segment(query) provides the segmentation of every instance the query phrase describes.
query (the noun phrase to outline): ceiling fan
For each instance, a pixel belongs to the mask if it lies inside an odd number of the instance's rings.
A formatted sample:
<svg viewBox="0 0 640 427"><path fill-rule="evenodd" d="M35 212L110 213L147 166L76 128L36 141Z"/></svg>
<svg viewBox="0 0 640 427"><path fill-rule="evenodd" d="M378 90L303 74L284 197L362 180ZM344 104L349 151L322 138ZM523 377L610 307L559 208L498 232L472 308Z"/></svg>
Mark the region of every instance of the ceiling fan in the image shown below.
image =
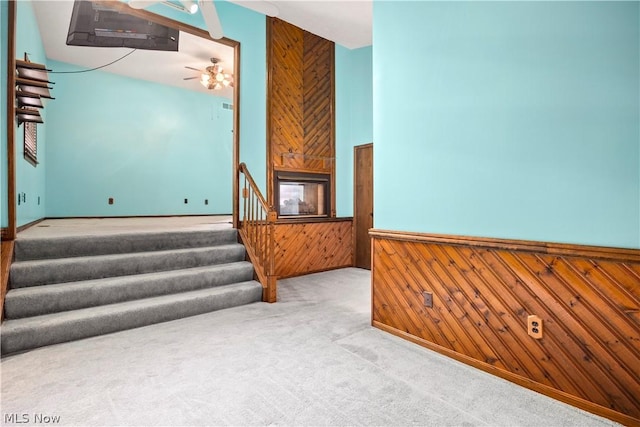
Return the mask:
<svg viewBox="0 0 640 427"><path fill-rule="evenodd" d="M203 70L187 66L185 68L199 72L200 76L187 77L182 80L190 80L200 78L200 83L206 88L210 90L220 90L226 87L233 87L233 76L224 72L223 68L219 63L219 59L215 58L210 58L212 65L208 66Z"/></svg>
<svg viewBox="0 0 640 427"><path fill-rule="evenodd" d="M191 14L196 14L199 8L203 17L207 29L210 35L214 39L219 39L223 37L223 29L214 4L214 0L197 0L197 2L192 0L179 0L179 3L169 0L129 0L128 5L135 9L143 9L151 5L158 3L166 5ZM273 4L264 0L259 1L253 0L228 0L231 2L269 16L277 16L279 9Z"/></svg>

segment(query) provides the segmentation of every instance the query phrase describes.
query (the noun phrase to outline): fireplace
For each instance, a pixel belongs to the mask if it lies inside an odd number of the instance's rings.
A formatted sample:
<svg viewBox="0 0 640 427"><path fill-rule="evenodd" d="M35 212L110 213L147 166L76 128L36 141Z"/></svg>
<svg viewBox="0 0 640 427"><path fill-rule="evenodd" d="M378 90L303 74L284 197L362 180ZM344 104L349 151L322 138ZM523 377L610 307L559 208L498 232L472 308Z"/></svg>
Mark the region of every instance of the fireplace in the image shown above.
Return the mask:
<svg viewBox="0 0 640 427"><path fill-rule="evenodd" d="M306 218L329 217L330 207L330 175L298 172L282 171L276 171L275 193L276 207L279 218Z"/></svg>

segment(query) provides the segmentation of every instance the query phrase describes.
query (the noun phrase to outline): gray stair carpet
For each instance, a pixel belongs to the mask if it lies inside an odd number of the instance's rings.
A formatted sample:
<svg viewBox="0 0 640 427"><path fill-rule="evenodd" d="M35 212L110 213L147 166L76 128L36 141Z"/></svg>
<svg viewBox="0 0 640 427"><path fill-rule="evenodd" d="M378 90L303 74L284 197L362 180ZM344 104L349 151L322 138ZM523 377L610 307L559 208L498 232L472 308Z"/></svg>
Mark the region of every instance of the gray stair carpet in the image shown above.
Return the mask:
<svg viewBox="0 0 640 427"><path fill-rule="evenodd" d="M224 230L129 234L17 240L15 256L9 275L9 288L5 301L5 320L0 328L2 355L58 343L99 335L260 301L262 296L262 286L254 280L253 266L245 260L245 248L237 242L237 231Z"/></svg>

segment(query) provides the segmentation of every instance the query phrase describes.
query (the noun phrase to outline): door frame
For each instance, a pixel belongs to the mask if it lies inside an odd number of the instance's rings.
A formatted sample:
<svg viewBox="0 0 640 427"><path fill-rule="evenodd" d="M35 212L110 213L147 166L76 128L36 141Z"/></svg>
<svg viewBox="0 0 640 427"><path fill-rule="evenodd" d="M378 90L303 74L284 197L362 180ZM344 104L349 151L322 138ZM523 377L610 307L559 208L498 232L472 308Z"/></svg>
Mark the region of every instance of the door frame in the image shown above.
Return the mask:
<svg viewBox="0 0 640 427"><path fill-rule="evenodd" d="M232 203L233 227L238 229L239 215L239 164L240 142L240 75L241 61L240 42L224 37L220 39L213 39L206 30L141 9L134 9L118 0L99 0L95 2L103 3L115 9L131 15L228 46L234 48L233 132L233 156ZM15 240L17 232L17 216L15 192L16 188L15 153L15 134L13 125L15 121L15 75L15 45L17 18L16 0L8 0L8 30L7 53L7 89L6 93L7 111L7 174L8 221L7 227L2 229L2 240Z"/></svg>

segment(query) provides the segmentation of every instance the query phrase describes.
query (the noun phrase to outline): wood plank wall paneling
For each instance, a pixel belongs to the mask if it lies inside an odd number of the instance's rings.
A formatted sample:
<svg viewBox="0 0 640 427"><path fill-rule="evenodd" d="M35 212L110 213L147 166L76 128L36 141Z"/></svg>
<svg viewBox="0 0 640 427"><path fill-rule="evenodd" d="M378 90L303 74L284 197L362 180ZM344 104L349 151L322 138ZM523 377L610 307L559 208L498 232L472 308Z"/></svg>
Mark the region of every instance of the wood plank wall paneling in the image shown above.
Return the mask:
<svg viewBox="0 0 640 427"><path fill-rule="evenodd" d="M308 222L300 223L276 223L275 228L275 253L276 275L280 278L297 276L310 273L352 266L352 218L329 221Z"/></svg>
<svg viewBox="0 0 640 427"><path fill-rule="evenodd" d="M284 167L296 169L304 169L304 158L295 156L283 158L282 153L304 153L304 103L303 84L304 30L275 18L271 18L267 21L270 26L269 50L270 82L268 104L269 110L270 130L268 151L271 155L271 167Z"/></svg>
<svg viewBox="0 0 640 427"><path fill-rule="evenodd" d="M8 241L2 241L0 245L0 320L4 319L4 304L5 298L8 288L8 282L10 269L13 258L15 240Z"/></svg>
<svg viewBox="0 0 640 427"><path fill-rule="evenodd" d="M305 156L304 163L304 170L314 171L331 172L333 163L334 152L333 135L333 90L334 44L323 38L304 31L303 81L304 112L303 116L304 142L303 152Z"/></svg>
<svg viewBox="0 0 640 427"><path fill-rule="evenodd" d="M629 425L640 425L640 256L640 250L617 249L501 240L373 231L372 321L374 325L551 396ZM527 315L538 315L543 321L543 339L537 340L527 334ZM425 308L422 291L433 292L433 308Z"/></svg>
<svg viewBox="0 0 640 427"><path fill-rule="evenodd" d="M268 183L267 200L273 205L274 170L282 170L330 174L333 191L335 171L335 150L334 81L335 77L334 60L334 43L276 18L268 18L267 25L268 84L267 95L268 99L267 122ZM332 201L332 211L336 210Z"/></svg>

